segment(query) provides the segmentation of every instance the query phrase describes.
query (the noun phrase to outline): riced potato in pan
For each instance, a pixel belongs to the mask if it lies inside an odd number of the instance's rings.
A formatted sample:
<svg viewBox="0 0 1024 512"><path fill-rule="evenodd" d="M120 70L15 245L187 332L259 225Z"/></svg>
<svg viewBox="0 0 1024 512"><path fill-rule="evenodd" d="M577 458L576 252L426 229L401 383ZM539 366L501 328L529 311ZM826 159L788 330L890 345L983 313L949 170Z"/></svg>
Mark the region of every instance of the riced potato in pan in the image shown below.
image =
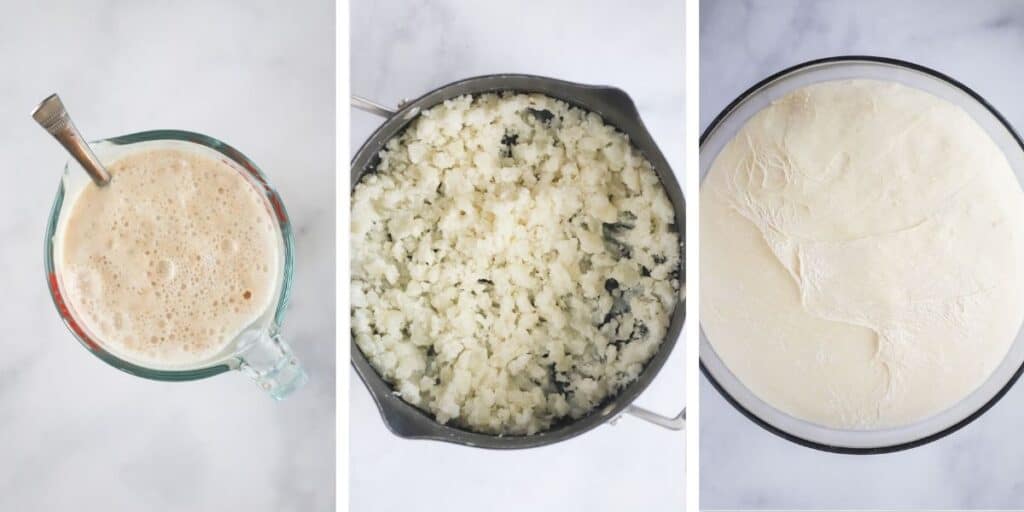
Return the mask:
<svg viewBox="0 0 1024 512"><path fill-rule="evenodd" d="M627 136L604 123L600 116L543 95L502 93L458 97L423 112L404 132L387 143L374 172L366 174L353 192L351 230L352 332L361 351L402 399L432 414L439 421L482 433L520 435L544 431L562 419L581 418L637 378L664 338L679 295L680 241L672 204L649 162L630 144Z"/></svg>

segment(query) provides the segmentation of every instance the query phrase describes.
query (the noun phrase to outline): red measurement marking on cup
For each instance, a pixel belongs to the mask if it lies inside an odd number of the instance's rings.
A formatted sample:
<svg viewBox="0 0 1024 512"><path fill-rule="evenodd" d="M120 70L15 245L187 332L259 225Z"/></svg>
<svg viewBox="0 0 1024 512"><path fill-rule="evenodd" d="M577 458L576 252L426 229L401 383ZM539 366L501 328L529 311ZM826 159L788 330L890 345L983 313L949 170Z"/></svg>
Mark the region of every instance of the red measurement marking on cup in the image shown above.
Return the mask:
<svg viewBox="0 0 1024 512"><path fill-rule="evenodd" d="M49 285L60 315L66 322L71 329L80 339L84 341L89 348L93 350L101 350L97 344L88 336L71 314L60 292L57 277L55 273L51 272L48 277Z"/></svg>
<svg viewBox="0 0 1024 512"><path fill-rule="evenodd" d="M283 206L280 201L279 197L275 194L270 194L269 199L272 205L279 222L284 223L288 222L287 216L284 211Z"/></svg>
<svg viewBox="0 0 1024 512"><path fill-rule="evenodd" d="M233 159L235 163L239 164L254 178L260 183L265 186L268 184L257 168L243 155L238 151L230 147L228 149L229 156Z"/></svg>

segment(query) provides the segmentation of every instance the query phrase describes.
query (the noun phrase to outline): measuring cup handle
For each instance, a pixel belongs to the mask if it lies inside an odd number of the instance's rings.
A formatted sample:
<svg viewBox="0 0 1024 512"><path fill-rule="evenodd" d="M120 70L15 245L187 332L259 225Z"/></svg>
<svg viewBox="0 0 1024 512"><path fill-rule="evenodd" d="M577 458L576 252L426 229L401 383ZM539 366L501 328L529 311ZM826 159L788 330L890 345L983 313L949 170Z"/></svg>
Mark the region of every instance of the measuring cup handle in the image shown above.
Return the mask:
<svg viewBox="0 0 1024 512"><path fill-rule="evenodd" d="M676 431L683 430L685 426L686 409L684 407L680 413L674 417L667 417L641 407L633 405L629 405L624 412L638 418L667 429Z"/></svg>
<svg viewBox="0 0 1024 512"><path fill-rule="evenodd" d="M308 382L308 376L291 350L279 334L272 334L265 330L247 332L240 344L238 355L239 362L238 369L253 380L274 399L281 400Z"/></svg>

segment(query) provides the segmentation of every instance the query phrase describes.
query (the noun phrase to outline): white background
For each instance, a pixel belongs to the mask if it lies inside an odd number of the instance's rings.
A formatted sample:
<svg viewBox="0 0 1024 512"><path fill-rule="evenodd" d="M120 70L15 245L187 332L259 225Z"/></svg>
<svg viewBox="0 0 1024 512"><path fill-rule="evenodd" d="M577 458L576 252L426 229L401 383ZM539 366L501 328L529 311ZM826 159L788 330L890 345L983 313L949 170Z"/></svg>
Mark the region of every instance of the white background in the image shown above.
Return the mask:
<svg viewBox="0 0 1024 512"><path fill-rule="evenodd" d="M1020 92L1024 77L1024 2L990 0L974 2L940 1L793 1L751 2L720 0L700 3L700 116L702 129L736 96L767 75L809 59L844 54L873 54L913 61L949 74L985 97L1020 131L1024 126L1024 101ZM1024 385L1018 384L1002 401L978 420L945 439L905 452L876 456L835 455L804 448L774 436L741 416L702 378L701 383L701 506L711 508L1024 508Z"/></svg>
<svg viewBox="0 0 1024 512"><path fill-rule="evenodd" d="M617 0L508 2L353 0L351 7L351 92L391 105L457 79L488 73L524 72L586 83L619 86L633 97L645 122L681 180L683 167L684 125L683 1L679 0L622 2ZM615 426L602 426L577 438L548 447L516 452L496 452L426 441L406 441L391 435L385 428L362 382L350 371L351 399L350 449L351 509L357 511L452 510L678 511L684 509L684 433L670 432L626 416ZM671 359L637 404L674 415L684 403L683 343L681 338ZM378 117L352 110L351 146L354 152L381 122Z"/></svg>
<svg viewBox="0 0 1024 512"><path fill-rule="evenodd" d="M121 1L93 2L5 2L0 21L0 159L5 185L0 188L0 265L5 269L0 278L3 355L0 359L0 511L124 510L167 511L322 511L334 509L335 403L334 180L335 104L334 6L331 0L305 1L301 4L268 1ZM60 322L47 291L42 264L44 229L66 157L61 147L28 116L38 101L57 90L87 138L99 138L158 128L186 129L211 135L235 146L261 166L278 189L294 223L297 255L296 283L284 331L311 374L311 383L284 402L275 402L239 373L191 383L161 383L135 378L110 367L84 350Z"/></svg>

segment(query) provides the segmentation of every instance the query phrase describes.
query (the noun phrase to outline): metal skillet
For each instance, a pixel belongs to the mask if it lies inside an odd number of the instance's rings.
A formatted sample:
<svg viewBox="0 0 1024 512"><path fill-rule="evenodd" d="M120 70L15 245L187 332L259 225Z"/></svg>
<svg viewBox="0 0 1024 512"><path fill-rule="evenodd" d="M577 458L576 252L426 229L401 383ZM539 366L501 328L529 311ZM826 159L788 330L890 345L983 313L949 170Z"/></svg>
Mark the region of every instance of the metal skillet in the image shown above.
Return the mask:
<svg viewBox="0 0 1024 512"><path fill-rule="evenodd" d="M611 87L585 85L538 76L515 74L497 74L464 79L435 89L414 100L401 103L397 111L360 97L352 97L352 106L386 118L355 154L351 166L351 193L365 174L373 172L379 160L378 154L387 142L398 134L424 110L458 96L507 91L544 94L602 116L604 120L627 135L636 148L651 162L674 207L676 226L685 227L685 201L679 185L667 162L643 124L631 98L622 90ZM570 439L627 413L668 429L681 430L685 424L685 409L673 417L666 417L632 404L663 367L680 334L685 314L685 296L674 309L665 339L637 379L603 404L579 419L558 423L548 430L528 436L504 436L483 434L440 423L427 413L403 401L372 367L353 340L351 344L352 364L375 402L387 427L402 438L435 440L475 447L497 449L517 449L543 446ZM680 287L685 290L685 262L680 267ZM681 245L686 234L680 229Z"/></svg>

